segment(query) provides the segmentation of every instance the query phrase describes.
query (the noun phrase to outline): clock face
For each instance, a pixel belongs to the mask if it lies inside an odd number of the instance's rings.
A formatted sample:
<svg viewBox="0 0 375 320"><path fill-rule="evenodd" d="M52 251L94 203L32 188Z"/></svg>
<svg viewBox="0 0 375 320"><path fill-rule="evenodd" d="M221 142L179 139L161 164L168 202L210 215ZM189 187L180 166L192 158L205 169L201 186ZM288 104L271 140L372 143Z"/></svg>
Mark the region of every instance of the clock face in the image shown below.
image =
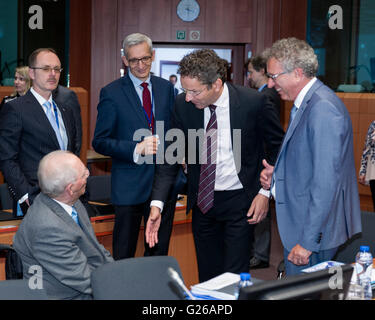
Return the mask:
<svg viewBox="0 0 375 320"><path fill-rule="evenodd" d="M177 14L180 19L184 21L189 22L194 21L199 15L200 11L200 7L198 3L194 0L181 0L177 7Z"/></svg>

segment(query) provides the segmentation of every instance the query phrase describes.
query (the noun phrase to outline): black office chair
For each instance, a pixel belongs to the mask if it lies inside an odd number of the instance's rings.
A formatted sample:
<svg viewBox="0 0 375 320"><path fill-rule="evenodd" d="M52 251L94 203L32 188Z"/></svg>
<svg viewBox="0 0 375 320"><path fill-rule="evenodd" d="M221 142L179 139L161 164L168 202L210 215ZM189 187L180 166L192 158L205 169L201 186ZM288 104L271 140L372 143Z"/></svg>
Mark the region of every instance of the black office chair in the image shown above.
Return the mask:
<svg viewBox="0 0 375 320"><path fill-rule="evenodd" d="M104 175L102 176L92 176L88 177L86 187L86 191L84 195L80 199L86 208L87 212L90 217L105 215L114 213L114 207L111 203L111 175ZM102 203L100 204L94 204L93 202Z"/></svg>
<svg viewBox="0 0 375 320"><path fill-rule="evenodd" d="M369 212L361 211L362 227L362 232L354 236L341 246L339 248L334 258L335 262L336 261L347 263L354 263L356 254L358 252L361 245L366 245L370 246L371 253L375 258L375 212Z"/></svg>
<svg viewBox="0 0 375 320"><path fill-rule="evenodd" d="M0 300L47 300L48 298L44 289L34 289L30 288L28 280L24 279L20 279L18 280L10 280L0 281Z"/></svg>
<svg viewBox="0 0 375 320"><path fill-rule="evenodd" d="M13 205L13 201L9 191L8 186L6 183L4 183L0 185L0 202L1 206L0 208L3 210L12 209Z"/></svg>
<svg viewBox="0 0 375 320"><path fill-rule="evenodd" d="M23 269L22 262L20 258L17 253L11 245L5 244L0 243L0 253L5 256L5 271L6 279L9 280L18 279L22 279L23 277Z"/></svg>
<svg viewBox="0 0 375 320"><path fill-rule="evenodd" d="M184 298L184 294L175 284L167 273L168 267L172 268L182 276L177 260L173 257L169 256L152 256L150 257L141 257L118 260L114 262L103 265L93 271L91 277L93 293L93 298L97 300L180 300Z"/></svg>
<svg viewBox="0 0 375 320"><path fill-rule="evenodd" d="M97 202L110 203L111 195L111 175L102 175L100 176L89 176L87 180L86 189L87 197L88 201L93 201Z"/></svg>

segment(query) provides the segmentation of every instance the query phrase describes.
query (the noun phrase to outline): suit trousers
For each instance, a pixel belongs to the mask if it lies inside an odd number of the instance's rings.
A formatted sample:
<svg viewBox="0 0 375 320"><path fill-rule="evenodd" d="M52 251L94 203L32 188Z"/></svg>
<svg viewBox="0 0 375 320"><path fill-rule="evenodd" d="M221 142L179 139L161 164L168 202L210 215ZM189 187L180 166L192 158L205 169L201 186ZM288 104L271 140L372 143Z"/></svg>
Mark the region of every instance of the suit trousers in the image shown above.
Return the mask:
<svg viewBox="0 0 375 320"><path fill-rule="evenodd" d="M214 196L214 206L204 215L195 204L193 210L192 227L197 257L199 276L199 281L202 282L210 279L225 272L241 273L242 272L249 272L250 248L250 241L252 237L253 226L248 224L247 219L247 213L250 207L251 201L243 189L231 191L215 191Z"/></svg>
<svg viewBox="0 0 375 320"><path fill-rule="evenodd" d="M254 226L254 240L250 243L254 244L252 246L251 255L264 262L269 263L270 256L271 236L271 212L269 211L264 219L259 223Z"/></svg>
<svg viewBox="0 0 375 320"><path fill-rule="evenodd" d="M113 256L115 260L134 257L136 250L142 217L146 223L148 219L150 210L150 200L140 204L125 206L115 206L115 221L113 233ZM145 247L144 256L161 255L167 255L168 253L170 238L172 230L175 210L176 198L175 198L165 203L160 227L158 233L158 244L151 249L146 242L144 236L144 245Z"/></svg>

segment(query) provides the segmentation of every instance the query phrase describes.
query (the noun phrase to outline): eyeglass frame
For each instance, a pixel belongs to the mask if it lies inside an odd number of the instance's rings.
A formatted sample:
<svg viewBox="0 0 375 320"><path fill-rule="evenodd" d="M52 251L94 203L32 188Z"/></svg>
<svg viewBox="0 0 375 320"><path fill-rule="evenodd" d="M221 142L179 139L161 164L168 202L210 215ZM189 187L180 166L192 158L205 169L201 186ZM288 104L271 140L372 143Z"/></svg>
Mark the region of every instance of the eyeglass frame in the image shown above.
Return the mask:
<svg viewBox="0 0 375 320"><path fill-rule="evenodd" d="M135 66L139 64L139 62L141 62L146 65L150 65L152 62L152 56L145 56L141 58L137 58L127 59L129 65Z"/></svg>
<svg viewBox="0 0 375 320"><path fill-rule="evenodd" d="M284 71L276 74L271 74L267 72L266 75L268 78L273 80L273 81L277 80L278 77L284 74L290 73L286 71Z"/></svg>
<svg viewBox="0 0 375 320"><path fill-rule="evenodd" d="M56 73L61 73L63 70L63 68L59 68L55 67L54 68L47 66L43 66L45 67L30 67L30 69L38 69L43 71L47 73L51 73L49 72L54 71Z"/></svg>
<svg viewBox="0 0 375 320"><path fill-rule="evenodd" d="M207 87L207 86L202 90L197 92L197 91L187 89L183 88L180 89L186 94L188 94L188 92L191 96L195 97L201 94L203 91L208 90Z"/></svg>

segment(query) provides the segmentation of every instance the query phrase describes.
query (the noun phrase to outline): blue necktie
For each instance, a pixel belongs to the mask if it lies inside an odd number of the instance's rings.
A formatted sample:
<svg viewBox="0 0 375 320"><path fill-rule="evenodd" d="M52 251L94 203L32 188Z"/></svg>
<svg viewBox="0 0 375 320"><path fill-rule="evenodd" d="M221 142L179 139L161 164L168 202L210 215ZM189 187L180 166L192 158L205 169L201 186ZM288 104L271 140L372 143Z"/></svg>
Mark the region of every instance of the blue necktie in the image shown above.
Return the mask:
<svg viewBox="0 0 375 320"><path fill-rule="evenodd" d="M288 127L289 127L293 120L298 110L298 109L294 104L292 108L293 109L291 109L289 122Z"/></svg>
<svg viewBox="0 0 375 320"><path fill-rule="evenodd" d="M57 108L55 104L52 104L54 109L54 111L52 111L52 107L50 102L48 101L47 101L43 104L46 108L47 112L46 111L47 118L48 118L51 125L54 130L61 150L66 150L61 134L59 129L59 125Z"/></svg>
<svg viewBox="0 0 375 320"><path fill-rule="evenodd" d="M72 217L75 222L79 227L80 225L78 218L78 215L77 210L76 212L74 205L72 208Z"/></svg>

